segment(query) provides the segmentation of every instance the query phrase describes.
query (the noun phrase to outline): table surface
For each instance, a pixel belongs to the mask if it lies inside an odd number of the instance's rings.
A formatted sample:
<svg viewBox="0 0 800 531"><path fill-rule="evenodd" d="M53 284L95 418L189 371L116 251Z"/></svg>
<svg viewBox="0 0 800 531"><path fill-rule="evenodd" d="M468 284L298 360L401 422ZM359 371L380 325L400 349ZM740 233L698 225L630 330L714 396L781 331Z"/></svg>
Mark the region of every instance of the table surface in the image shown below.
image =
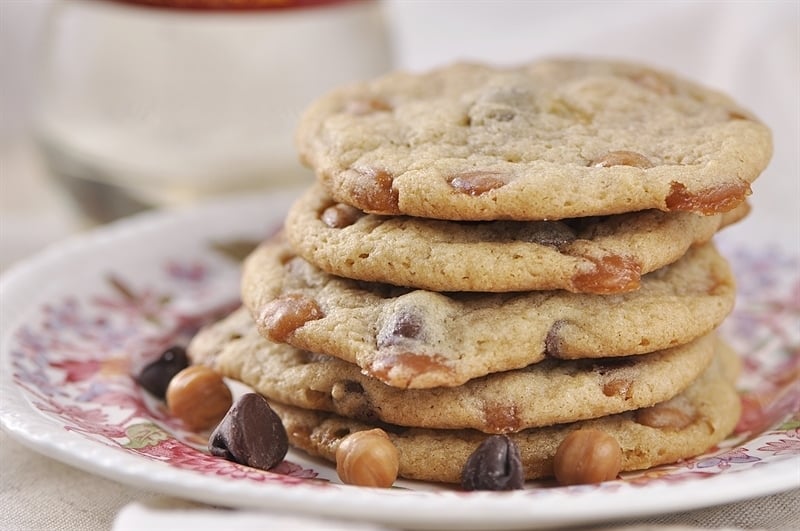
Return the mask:
<svg viewBox="0 0 800 531"><path fill-rule="evenodd" d="M755 191L752 230L743 230L742 238L777 233L792 254L798 255L800 224L797 207L800 166L798 152L798 109L800 49L798 38L800 19L796 3L720 3L719 12L706 5L676 9L670 22L676 27L695 27L697 19L716 20L716 36L705 35L711 41L729 44L722 61L719 48L680 49L662 27L630 28L622 40L609 24L605 33L594 28L591 35L569 40L553 31L537 37L526 37L526 50L520 51L520 21L531 15L531 7L519 2L502 3L506 11L501 15L487 3L463 4L463 24L444 35L440 30L453 6L445 3L429 5L388 1L389 12L395 24L398 65L421 68L462 56L483 58L502 57L513 60L556 51L571 52L588 49L612 55L658 57L660 63L698 79L704 74L717 86L733 93L770 125L775 133L775 158ZM120 509L135 501L159 509L197 511L203 506L99 478L39 455L0 431L0 497L0 530L74 529L110 530ZM0 143L0 271L68 236L93 227L49 176L35 150L29 136L22 134ZM624 523L625 527L678 526L691 528L800 529L800 489L730 505ZM563 23L568 14L548 4L541 4L537 17ZM609 10L628 8L645 12L641 6L611 2ZM753 42L766 43L757 56L741 51L753 49ZM480 46L469 37L477 32L484 38ZM596 26L584 19L583 29ZM723 40L724 32L737 38ZM504 23L509 25L508 32L501 31ZM643 46L631 46L629 42L641 42ZM770 97L772 88L779 96Z"/></svg>

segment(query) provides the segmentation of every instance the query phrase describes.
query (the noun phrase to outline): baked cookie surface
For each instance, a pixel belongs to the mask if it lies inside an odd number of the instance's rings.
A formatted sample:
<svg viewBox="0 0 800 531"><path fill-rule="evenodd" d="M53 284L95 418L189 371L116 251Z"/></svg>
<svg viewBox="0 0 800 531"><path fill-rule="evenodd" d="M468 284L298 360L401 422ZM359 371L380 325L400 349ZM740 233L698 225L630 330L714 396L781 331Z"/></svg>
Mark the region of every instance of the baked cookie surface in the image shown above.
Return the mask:
<svg viewBox="0 0 800 531"><path fill-rule="evenodd" d="M674 397L691 384L708 366L714 356L716 339L713 335L704 336L686 345L650 354L620 359L562 361L549 359L522 369L496 373L470 381L459 387L428 389L400 389L388 386L361 373L358 367L333 357L309 353L284 344L270 342L259 335L248 312L242 308L220 321L200 331L190 343L188 351L193 362L209 365L222 375L241 381L269 399L301 408L332 412L344 417L367 422L383 422L403 426L445 429L470 428L487 433L509 433L524 429L593 418L654 405Z"/></svg>
<svg viewBox="0 0 800 531"><path fill-rule="evenodd" d="M262 335L270 340L287 343L304 350L330 355L359 366L367 374L395 387L420 388L460 385L469 380L495 372L525 367L548 356L564 359L601 358L642 354L684 344L712 331L732 309L736 290L729 266L710 243L692 249L677 262L644 276L639 291L603 296L554 291L495 294L487 293L441 293L356 281L327 274L295 255L281 234L258 247L243 264L242 299Z"/></svg>
<svg viewBox="0 0 800 531"><path fill-rule="evenodd" d="M554 456L560 442L572 431L583 428L592 428L604 431L616 439L622 449L622 471L645 469L699 455L721 441L732 432L740 415L741 403L730 376L735 370L720 366L726 364L737 365L736 359L725 360L728 351L721 349L720 356L705 373L680 395L652 407L574 423L526 430L508 435L519 447L526 480L551 476ZM438 430L415 428L403 428L381 424L399 451L400 461L399 475L403 478L452 483L459 482L463 466L470 455L488 435L474 430ZM353 432L374 428L373 424L362 423L332 414L303 409L271 402L286 428L292 445L309 453L335 462L335 452L343 437Z"/></svg>
<svg viewBox="0 0 800 531"><path fill-rule="evenodd" d="M770 131L727 96L672 75L634 64L597 60L551 59L508 68L478 64L458 64L423 73L396 72L374 80L336 89L313 103L304 114L297 129L296 142L301 158L312 168L334 199L370 213L399 214L451 220L547 220L622 213L649 209L718 213L735 208L750 192L750 185L767 165L772 149Z"/></svg>
<svg viewBox="0 0 800 531"><path fill-rule="evenodd" d="M568 291L603 294L630 291L638 288L641 276L677 260L692 246L710 240L717 230L744 217L750 211L747 202L724 214L704 216L686 212L667 213L655 210L609 216L557 221L512 221L458 222L403 216L384 216L365 214L350 206L330 199L321 186L317 185L308 190L290 209L285 224L286 236L298 254L326 272L344 277L437 291L480 291L497 292L564 289Z"/></svg>

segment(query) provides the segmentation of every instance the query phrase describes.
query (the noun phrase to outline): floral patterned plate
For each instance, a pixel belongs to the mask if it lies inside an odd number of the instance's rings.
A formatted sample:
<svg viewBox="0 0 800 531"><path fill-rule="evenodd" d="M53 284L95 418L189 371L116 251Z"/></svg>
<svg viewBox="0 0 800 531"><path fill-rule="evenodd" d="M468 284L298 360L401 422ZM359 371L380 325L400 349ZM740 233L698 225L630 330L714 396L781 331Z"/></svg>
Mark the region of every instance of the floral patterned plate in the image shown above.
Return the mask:
<svg viewBox="0 0 800 531"><path fill-rule="evenodd" d="M696 459L633 474L596 486L558 487L550 483L532 483L521 491L464 493L449 487L402 481L394 489L367 489L337 484L335 471L327 464L294 451L273 471L254 470L208 455L202 435L184 432L166 413L163 405L139 390L130 375L165 348L186 341L198 327L237 305L239 260L252 243L277 229L294 192L266 196L230 199L186 210L148 214L113 224L60 245L13 269L0 280L0 368L0 420L4 429L28 447L90 472L129 484L216 505L304 512L325 516L361 519L412 528L545 528L697 508L764 495L800 486L800 349L800 281L797 256L786 256L774 249L743 248L722 238L719 246L730 257L740 280L740 299L735 312L722 327L722 334L744 355L746 371L740 382L744 414L734 436Z"/></svg>

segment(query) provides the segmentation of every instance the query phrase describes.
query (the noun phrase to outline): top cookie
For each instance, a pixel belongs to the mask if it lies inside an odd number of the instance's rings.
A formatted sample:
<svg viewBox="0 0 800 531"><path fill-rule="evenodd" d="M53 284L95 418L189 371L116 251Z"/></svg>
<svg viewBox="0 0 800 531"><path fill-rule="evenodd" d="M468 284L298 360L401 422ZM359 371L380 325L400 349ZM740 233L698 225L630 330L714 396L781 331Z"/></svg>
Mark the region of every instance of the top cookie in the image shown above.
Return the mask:
<svg viewBox="0 0 800 531"><path fill-rule="evenodd" d="M314 169L334 199L376 214L401 214L451 220L539 220L613 214L648 209L718 213L735 208L750 192L750 184L765 167L771 155L771 132L727 96L668 74L632 64L593 60L546 60L515 67L501 68L478 64L458 64L421 74L399 72L335 90L312 104L300 121L296 139L301 158Z"/></svg>

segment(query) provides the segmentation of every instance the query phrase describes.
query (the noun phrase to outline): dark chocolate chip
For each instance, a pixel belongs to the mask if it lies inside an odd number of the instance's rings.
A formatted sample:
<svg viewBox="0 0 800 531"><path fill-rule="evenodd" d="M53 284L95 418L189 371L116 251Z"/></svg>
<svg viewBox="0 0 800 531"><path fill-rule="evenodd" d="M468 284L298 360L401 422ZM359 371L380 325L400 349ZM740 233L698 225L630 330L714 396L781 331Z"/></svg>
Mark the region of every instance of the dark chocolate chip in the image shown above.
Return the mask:
<svg viewBox="0 0 800 531"><path fill-rule="evenodd" d="M209 450L211 454L251 467L267 470L282 462L288 450L288 439L286 431L278 415L273 411L264 397L255 393L249 393L240 397L209 437Z"/></svg>
<svg viewBox="0 0 800 531"><path fill-rule="evenodd" d="M461 486L466 490L507 490L522 489L524 484L524 476L520 452L515 442L505 435L495 435L484 440L468 459L462 471Z"/></svg>
<svg viewBox="0 0 800 531"><path fill-rule="evenodd" d="M378 335L377 340L378 347L381 348L400 343L404 339L417 339L421 336L423 328L423 323L422 318L419 314L404 312L400 312L391 317L382 327Z"/></svg>
<svg viewBox="0 0 800 531"><path fill-rule="evenodd" d="M189 361L185 349L180 346L173 346L162 353L158 359L145 366L136 379L140 386L157 398L164 400L169 383L174 376L189 365Z"/></svg>
<svg viewBox="0 0 800 531"><path fill-rule="evenodd" d="M351 380L344 380L344 391L347 393L364 394L364 388L359 382Z"/></svg>
<svg viewBox="0 0 800 531"><path fill-rule="evenodd" d="M558 320L553 323L546 336L545 341L545 354L551 357L560 357L562 348L562 340L559 335L560 329L564 324L564 320Z"/></svg>
<svg viewBox="0 0 800 531"><path fill-rule="evenodd" d="M332 387L330 395L333 400L336 407L336 411L344 416L373 423L379 420L376 412L371 403L370 398L365 391L364 387L358 381L348 380L335 382Z"/></svg>

